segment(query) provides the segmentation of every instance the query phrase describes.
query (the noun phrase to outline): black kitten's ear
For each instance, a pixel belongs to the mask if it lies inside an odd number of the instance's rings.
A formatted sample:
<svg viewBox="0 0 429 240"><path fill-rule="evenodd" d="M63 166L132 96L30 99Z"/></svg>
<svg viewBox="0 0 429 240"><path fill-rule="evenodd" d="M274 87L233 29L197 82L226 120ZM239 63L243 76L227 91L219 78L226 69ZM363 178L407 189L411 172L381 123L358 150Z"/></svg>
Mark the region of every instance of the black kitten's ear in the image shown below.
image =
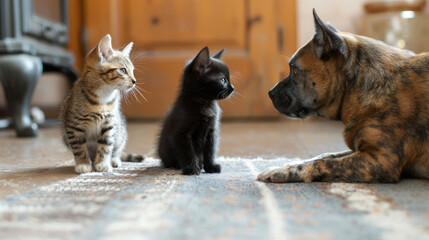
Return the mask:
<svg viewBox="0 0 429 240"><path fill-rule="evenodd" d="M194 59L193 63L194 69L195 70L201 73L202 73L205 68L207 68L210 63L210 56L208 47L206 46L200 51Z"/></svg>
<svg viewBox="0 0 429 240"><path fill-rule="evenodd" d="M315 53L319 58L323 58L329 56L329 54L335 51L346 57L347 51L346 45L344 40L341 36L337 34L337 31L335 31L327 25L321 21L316 12L314 8L313 11L314 20L315 28L315 32L313 37L313 41L315 48Z"/></svg>
<svg viewBox="0 0 429 240"><path fill-rule="evenodd" d="M226 49L225 48L221 50L212 57L218 59L220 60L223 55L223 54Z"/></svg>

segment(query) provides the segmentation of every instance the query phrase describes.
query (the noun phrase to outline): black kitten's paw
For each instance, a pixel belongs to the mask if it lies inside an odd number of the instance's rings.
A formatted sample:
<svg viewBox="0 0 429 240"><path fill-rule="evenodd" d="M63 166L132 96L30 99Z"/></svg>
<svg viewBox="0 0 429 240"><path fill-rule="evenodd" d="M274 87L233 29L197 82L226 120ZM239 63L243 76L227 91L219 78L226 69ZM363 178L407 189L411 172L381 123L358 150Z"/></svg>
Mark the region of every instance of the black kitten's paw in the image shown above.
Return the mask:
<svg viewBox="0 0 429 240"><path fill-rule="evenodd" d="M220 173L221 171L221 165L219 164L215 164L208 166L204 166L204 169L206 173Z"/></svg>
<svg viewBox="0 0 429 240"><path fill-rule="evenodd" d="M183 174L186 175L200 175L201 171L201 169L199 168L187 168L183 169Z"/></svg>
<svg viewBox="0 0 429 240"><path fill-rule="evenodd" d="M180 170L181 169L180 165L176 165L172 167L174 170Z"/></svg>
<svg viewBox="0 0 429 240"><path fill-rule="evenodd" d="M176 164L168 163L164 163L161 165L165 168L169 168L172 169L179 170L181 169L180 165Z"/></svg>

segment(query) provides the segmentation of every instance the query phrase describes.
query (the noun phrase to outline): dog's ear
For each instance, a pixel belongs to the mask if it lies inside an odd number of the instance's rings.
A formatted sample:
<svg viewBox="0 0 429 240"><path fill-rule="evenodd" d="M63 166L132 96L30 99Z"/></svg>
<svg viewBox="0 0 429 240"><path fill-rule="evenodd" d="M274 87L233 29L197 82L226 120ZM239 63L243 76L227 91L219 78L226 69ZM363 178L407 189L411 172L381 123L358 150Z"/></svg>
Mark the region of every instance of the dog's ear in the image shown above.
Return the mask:
<svg viewBox="0 0 429 240"><path fill-rule="evenodd" d="M341 31L339 30L333 26L330 22L329 22L328 21L326 25L333 31L337 33Z"/></svg>
<svg viewBox="0 0 429 240"><path fill-rule="evenodd" d="M332 25L328 25L322 22L316 12L314 8L313 10L314 21L315 27L315 32L313 37L313 41L315 48L315 53L320 59L324 59L328 58L330 53L337 52L345 57L346 57L347 53L347 48L344 40L341 36L337 34L338 30L335 29Z"/></svg>

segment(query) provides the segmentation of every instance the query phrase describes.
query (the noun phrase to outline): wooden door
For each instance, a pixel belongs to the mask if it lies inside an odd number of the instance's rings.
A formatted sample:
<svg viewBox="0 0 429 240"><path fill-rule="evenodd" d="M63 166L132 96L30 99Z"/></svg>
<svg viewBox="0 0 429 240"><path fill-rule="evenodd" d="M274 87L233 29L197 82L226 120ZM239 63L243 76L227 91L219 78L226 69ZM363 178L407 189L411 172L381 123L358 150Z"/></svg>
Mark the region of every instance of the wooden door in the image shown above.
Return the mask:
<svg viewBox="0 0 429 240"><path fill-rule="evenodd" d="M123 104L124 113L130 118L161 118L175 99L181 78L181 74L186 62L205 46L209 46L212 55L223 48L228 48L223 59L230 69L232 82L237 92L232 98L220 101L225 118L268 117L278 116L266 92L279 80L279 75L287 74L287 60L282 55L292 55L296 45L295 16L295 1L269 0L162 0L88 0L83 3L87 42L86 48L91 49L107 32L112 35L114 47L118 47L131 41L135 43L133 54L140 57L134 61L138 69L135 73L138 81L145 84L141 85L146 91L145 95L147 102L139 97L140 103L133 101L129 104Z"/></svg>

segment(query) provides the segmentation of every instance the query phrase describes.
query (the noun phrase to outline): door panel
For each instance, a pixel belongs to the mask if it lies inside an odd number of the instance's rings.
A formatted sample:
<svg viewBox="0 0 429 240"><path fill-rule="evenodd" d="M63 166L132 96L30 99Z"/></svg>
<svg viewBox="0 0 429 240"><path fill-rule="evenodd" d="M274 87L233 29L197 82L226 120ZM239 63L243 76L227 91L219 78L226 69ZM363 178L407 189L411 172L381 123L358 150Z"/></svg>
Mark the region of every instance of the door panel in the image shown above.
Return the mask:
<svg viewBox="0 0 429 240"><path fill-rule="evenodd" d="M182 45L207 45L220 44L237 47L244 47L245 33L245 7L244 0L238 0L234 1L226 0L209 1L193 0L156 0L158 1L148 0L144 1L138 0L129 0L127 8L130 12L125 17L127 18L129 27L128 35L130 39L141 45L147 49L169 45L179 47Z"/></svg>
<svg viewBox="0 0 429 240"><path fill-rule="evenodd" d="M209 46L212 55L222 48L227 48L223 61L229 66L231 77L237 93L231 98L219 102L226 118L273 117L280 116L273 107L266 92L279 80L279 75L287 74L287 60L280 55L291 56L295 48L296 41L295 22L295 1L271 0L219 0L215 1L203 0L88 0L84 3L88 42L87 49L91 49L105 33L111 33L114 47L118 47L131 41L135 42L133 55L144 55L134 63L139 70L135 72L138 81L145 84L138 85L148 91L145 95L147 102L140 97L140 103L133 101L129 104L124 103L123 108L127 118L161 118L175 100L183 68L187 62L205 46ZM281 12L280 7L288 9Z"/></svg>

